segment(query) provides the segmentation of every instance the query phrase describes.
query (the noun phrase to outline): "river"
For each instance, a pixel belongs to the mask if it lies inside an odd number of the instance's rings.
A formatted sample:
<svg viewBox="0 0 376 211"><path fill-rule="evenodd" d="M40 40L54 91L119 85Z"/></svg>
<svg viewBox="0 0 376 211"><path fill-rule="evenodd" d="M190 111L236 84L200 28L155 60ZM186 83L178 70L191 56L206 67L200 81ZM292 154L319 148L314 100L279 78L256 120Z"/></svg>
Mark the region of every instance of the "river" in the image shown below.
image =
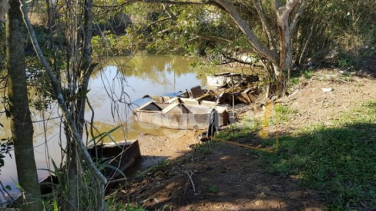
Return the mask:
<svg viewBox="0 0 376 211"><path fill-rule="evenodd" d="M126 139L135 139L144 134L162 135L178 132L165 129L155 128L149 125L140 125L132 121L132 114L131 110L147 101L141 97L148 94L155 95L171 95L179 91L183 91L197 85L205 86L205 82L203 78L197 77L197 73L188 65L195 60L191 58L176 56L143 56L137 56L130 59L126 57L117 57L101 62L101 66L94 73L90 80L88 97L92 108L94 111L94 125L98 129L99 133L108 131L121 124L123 126L111 134L111 140L120 141ZM40 180L49 174L47 169L52 169L51 160L60 163L62 157L59 146L59 142L64 142L64 135L60 133L61 127L59 118L60 114L56 104L52 104L51 109L41 112L33 112L34 130L34 145L35 157L38 169L38 176ZM4 158L5 164L1 169L0 180L4 187L8 187L11 190L6 190L11 194L17 194L18 191L16 187L17 179L17 174L15 164L14 155L12 151L10 156L8 155ZM2 114L0 121L4 126L0 131L1 138L10 137L9 126L9 120ZM92 113L90 107L87 106L85 119L90 120ZM171 156L166 153L166 157Z"/></svg>

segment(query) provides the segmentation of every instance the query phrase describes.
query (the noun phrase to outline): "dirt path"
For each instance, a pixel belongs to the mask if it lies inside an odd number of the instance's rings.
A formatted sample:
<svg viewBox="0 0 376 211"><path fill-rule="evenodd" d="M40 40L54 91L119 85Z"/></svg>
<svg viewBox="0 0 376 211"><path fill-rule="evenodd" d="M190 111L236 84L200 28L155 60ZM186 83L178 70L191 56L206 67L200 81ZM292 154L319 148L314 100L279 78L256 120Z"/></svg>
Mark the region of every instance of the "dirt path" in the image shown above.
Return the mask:
<svg viewBox="0 0 376 211"><path fill-rule="evenodd" d="M248 149L222 143L209 143L191 152L189 146L197 143L196 132L181 132L163 136L151 136L141 137L141 152L149 157L170 158L175 158L172 162L163 164L146 173L140 178L130 179L117 193L117 199L123 203L133 202L133 205L138 205L149 210L308 210L325 210L324 200L312 191L299 185L298 181L294 178L277 176L266 173L264 167L260 163L257 154ZM343 113L368 100L376 97L376 92L372 91L376 84L375 80L357 77L345 77L341 73L324 71L316 74L312 78L297 86L295 90L290 96L279 101L296 112L288 124L283 125L283 130L288 133L305 126L318 123L331 124L330 121L337 118ZM262 115L250 111L246 115Z"/></svg>

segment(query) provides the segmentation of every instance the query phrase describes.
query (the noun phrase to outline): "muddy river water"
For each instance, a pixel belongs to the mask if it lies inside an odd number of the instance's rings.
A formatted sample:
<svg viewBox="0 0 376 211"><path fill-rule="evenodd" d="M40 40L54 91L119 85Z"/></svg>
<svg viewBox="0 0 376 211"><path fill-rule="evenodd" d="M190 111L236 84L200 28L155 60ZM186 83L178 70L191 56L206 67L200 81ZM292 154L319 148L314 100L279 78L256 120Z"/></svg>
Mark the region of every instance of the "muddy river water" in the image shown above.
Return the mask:
<svg viewBox="0 0 376 211"><path fill-rule="evenodd" d="M157 160L178 156L186 150L188 145L195 141L195 134L191 132L177 131L160 128L145 124L133 123L131 110L148 101L141 98L145 95L172 95L179 91L183 91L197 85L206 86L203 78L198 77L196 72L188 65L195 60L187 57L171 56L136 56L130 60L124 57L113 58L103 63L101 67L93 75L90 82L90 91L88 95L91 107L94 111L94 124L100 133L106 132L119 125L123 126L111 134L111 139L107 137L107 141L113 140L118 141L126 139L139 139L141 152L145 158L143 169ZM51 109L42 113L33 112L34 128L34 148L38 170L38 175L41 180L49 174L46 169L52 169L51 160L60 163L62 156L58 145L65 138L61 132L58 106L53 104ZM0 177L3 186L9 188L8 192L12 194L19 192L16 187L17 177L13 152L11 152L11 156L5 156L5 166L1 168ZM0 121L4 126L0 131L1 137L9 137L9 121L5 116L1 116ZM91 109L88 107L86 111L86 119L90 121L92 114Z"/></svg>

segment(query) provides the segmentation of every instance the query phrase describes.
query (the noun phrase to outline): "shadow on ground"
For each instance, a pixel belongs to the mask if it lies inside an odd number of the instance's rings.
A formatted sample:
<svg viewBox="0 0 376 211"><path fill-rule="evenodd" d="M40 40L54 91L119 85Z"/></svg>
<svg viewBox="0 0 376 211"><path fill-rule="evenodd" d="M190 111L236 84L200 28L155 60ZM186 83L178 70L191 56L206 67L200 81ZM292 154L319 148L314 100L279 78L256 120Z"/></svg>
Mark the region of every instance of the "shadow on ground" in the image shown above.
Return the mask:
<svg viewBox="0 0 376 211"><path fill-rule="evenodd" d="M198 146L192 152L171 161L161 163L145 172L139 177L131 178L118 189L116 199L125 204L130 203L148 210L325 210L375 210L376 204L376 172L374 159L376 155L376 125L371 117L368 123L345 123L340 127L331 127L319 126L308 129L298 134L284 134L279 137L279 149L273 153L264 152L215 141L205 143ZM230 141L238 142L250 146L258 146L269 149L275 146L275 139L260 139L253 130L243 136ZM376 105L368 104L369 108Z"/></svg>

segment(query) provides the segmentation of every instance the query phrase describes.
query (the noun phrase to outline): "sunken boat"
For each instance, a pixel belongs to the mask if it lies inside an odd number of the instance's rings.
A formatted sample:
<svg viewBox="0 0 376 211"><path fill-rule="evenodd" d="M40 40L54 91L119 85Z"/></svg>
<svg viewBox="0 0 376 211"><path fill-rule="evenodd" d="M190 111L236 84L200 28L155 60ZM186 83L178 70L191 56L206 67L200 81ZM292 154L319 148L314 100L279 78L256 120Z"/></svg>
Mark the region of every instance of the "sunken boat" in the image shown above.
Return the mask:
<svg viewBox="0 0 376 211"><path fill-rule="evenodd" d="M93 160L103 166L100 170L103 175L108 179L108 182L121 178L126 174L128 169L136 164L139 159L141 159L141 155L138 140L131 141L125 141L109 143L104 143L87 147L89 154ZM58 184L58 177L54 175L49 175L40 181L41 194L46 195L52 193L54 186Z"/></svg>
<svg viewBox="0 0 376 211"><path fill-rule="evenodd" d="M123 178L129 168L135 165L140 158L141 160L141 155L138 140L129 141L129 140L127 141L116 142L110 143L104 143L87 147L88 152L93 160L103 167L100 170L105 177L107 178L108 182L105 187L107 189L111 187L118 179ZM58 176L52 174L42 179L39 183L40 185L41 195L46 198L51 197L52 192L57 189L59 184L59 180ZM18 205L22 199L22 197L18 197L6 205L6 207L13 207Z"/></svg>
<svg viewBox="0 0 376 211"><path fill-rule="evenodd" d="M140 149L139 144L137 139L133 141L125 141L119 142L103 143L99 145L95 145L93 146L87 147L87 149L94 162L100 163L103 167L101 171L105 177L109 180L117 179L125 176L126 170L136 164L136 163L141 157Z"/></svg>
<svg viewBox="0 0 376 211"><path fill-rule="evenodd" d="M225 126L229 124L229 115L226 107L222 106L217 106L202 104L195 104L185 103L178 100L170 103L165 103L149 102L141 106L133 111L134 120L138 122L149 123L161 127L175 129L207 129L209 116L213 109L217 110L218 116L218 126Z"/></svg>

